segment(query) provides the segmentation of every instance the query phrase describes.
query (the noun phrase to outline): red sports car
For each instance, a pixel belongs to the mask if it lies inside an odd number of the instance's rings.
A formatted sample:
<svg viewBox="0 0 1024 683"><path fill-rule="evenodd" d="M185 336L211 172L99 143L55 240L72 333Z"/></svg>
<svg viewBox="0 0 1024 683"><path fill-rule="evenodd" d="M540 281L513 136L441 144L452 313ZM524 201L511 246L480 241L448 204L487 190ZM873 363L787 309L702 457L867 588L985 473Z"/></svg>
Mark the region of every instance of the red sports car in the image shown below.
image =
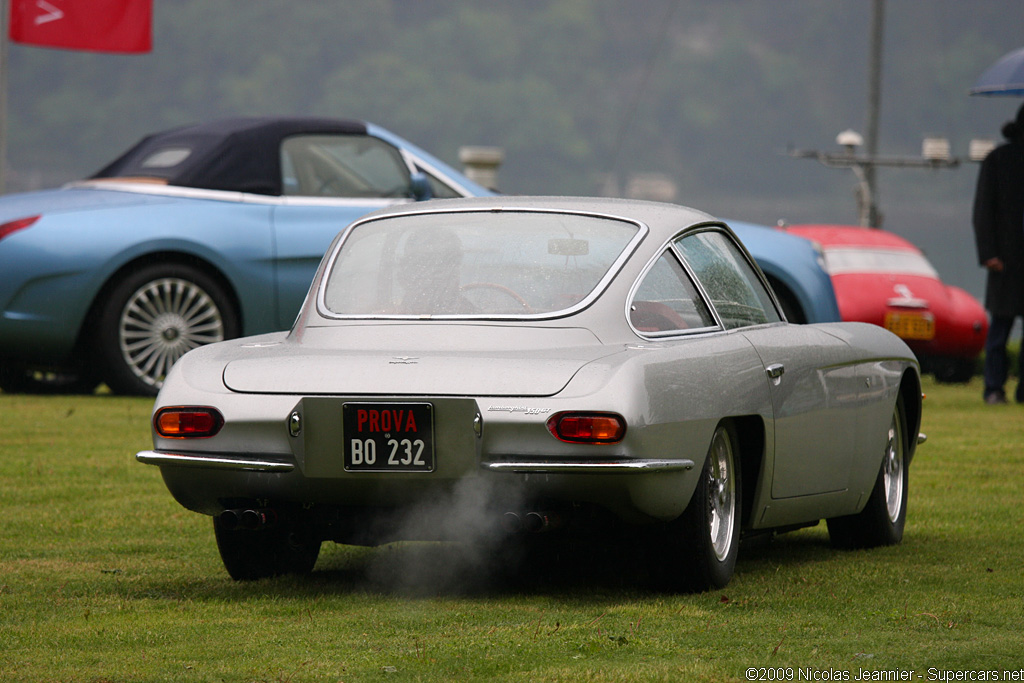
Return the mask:
<svg viewBox="0 0 1024 683"><path fill-rule="evenodd" d="M786 226L785 231L813 241L823 249L826 269L832 280L842 320L868 322L883 326L903 338L919 358L923 371L933 373L938 381L965 382L974 374L976 359L983 349L988 327L987 314L979 301L962 289L944 284L933 267L918 248L903 238L884 230L850 226L816 225Z"/></svg>

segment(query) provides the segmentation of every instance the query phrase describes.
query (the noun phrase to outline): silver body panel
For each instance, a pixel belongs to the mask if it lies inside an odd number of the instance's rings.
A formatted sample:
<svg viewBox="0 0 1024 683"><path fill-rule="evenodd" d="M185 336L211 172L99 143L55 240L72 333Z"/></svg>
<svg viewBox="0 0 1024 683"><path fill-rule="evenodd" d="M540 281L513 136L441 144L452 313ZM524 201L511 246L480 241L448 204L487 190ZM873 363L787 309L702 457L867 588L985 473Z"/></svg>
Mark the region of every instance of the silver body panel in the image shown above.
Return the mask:
<svg viewBox="0 0 1024 683"><path fill-rule="evenodd" d="M678 207L632 202L519 198L428 202L423 211L505 210L583 211L630 217L649 231L583 309L519 319L414 319L392 316L329 317L318 310L318 291L334 248L325 258L295 327L289 332L223 342L192 351L172 369L155 406L214 406L224 416L224 428L210 439L167 439L154 432L154 449L138 454L139 461L159 466L170 492L187 508L213 516L237 499L344 508L407 506L472 481L499 507L533 500L596 505L633 524L678 518L689 503L716 427L725 419L737 424L744 444L745 529L762 529L802 524L857 512L864 504L877 476L897 398L907 401L910 433L917 437L921 415L918 362L903 342L882 328L856 322L797 326L782 321L725 329L720 326L652 336L631 326L627 305L643 276L672 240L690 230L728 231L709 216ZM431 472L347 472L342 461L343 403L425 401L432 404L436 463ZM547 419L562 411L605 411L620 414L629 426L622 441L611 444L576 444L559 441L547 430ZM385 211L366 220L399 213L416 214L416 209ZM289 420L302 425L295 436L289 430Z"/></svg>

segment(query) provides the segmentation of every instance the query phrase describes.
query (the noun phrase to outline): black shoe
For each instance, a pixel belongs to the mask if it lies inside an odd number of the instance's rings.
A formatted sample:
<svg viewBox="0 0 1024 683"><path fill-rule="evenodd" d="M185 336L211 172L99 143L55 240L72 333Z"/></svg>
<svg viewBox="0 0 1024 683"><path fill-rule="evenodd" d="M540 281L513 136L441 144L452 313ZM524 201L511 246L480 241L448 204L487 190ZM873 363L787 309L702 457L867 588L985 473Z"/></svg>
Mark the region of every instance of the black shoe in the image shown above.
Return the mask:
<svg viewBox="0 0 1024 683"><path fill-rule="evenodd" d="M998 391L994 391L986 394L984 398L985 403L989 405L997 405L1006 404L1007 400L1003 392Z"/></svg>

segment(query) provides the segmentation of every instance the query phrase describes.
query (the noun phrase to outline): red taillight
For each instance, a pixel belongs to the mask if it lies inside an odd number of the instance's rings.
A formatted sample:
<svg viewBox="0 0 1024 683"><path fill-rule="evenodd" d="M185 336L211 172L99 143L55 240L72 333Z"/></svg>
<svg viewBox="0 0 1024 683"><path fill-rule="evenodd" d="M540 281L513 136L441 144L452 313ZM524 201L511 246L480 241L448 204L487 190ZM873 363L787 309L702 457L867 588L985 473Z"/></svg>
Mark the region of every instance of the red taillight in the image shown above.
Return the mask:
<svg viewBox="0 0 1024 683"><path fill-rule="evenodd" d="M626 422L620 415L612 413L582 413L564 412L553 415L547 422L548 430L559 440L572 443L610 444L621 441L626 431Z"/></svg>
<svg viewBox="0 0 1024 683"><path fill-rule="evenodd" d="M219 432L224 423L223 417L216 409L207 407L175 407L160 409L154 417L154 426L157 433L166 438L210 438Z"/></svg>
<svg viewBox="0 0 1024 683"><path fill-rule="evenodd" d="M29 227L41 218L40 214L35 216L27 217L1 224L0 225L0 240L15 232Z"/></svg>

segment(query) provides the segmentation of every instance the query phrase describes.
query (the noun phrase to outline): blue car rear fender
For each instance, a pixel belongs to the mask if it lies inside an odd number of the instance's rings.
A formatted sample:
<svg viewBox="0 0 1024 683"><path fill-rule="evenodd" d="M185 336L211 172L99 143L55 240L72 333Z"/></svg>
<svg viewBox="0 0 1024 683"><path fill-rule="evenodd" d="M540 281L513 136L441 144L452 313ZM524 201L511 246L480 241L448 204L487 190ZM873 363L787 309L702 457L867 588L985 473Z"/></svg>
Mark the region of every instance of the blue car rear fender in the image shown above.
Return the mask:
<svg viewBox="0 0 1024 683"><path fill-rule="evenodd" d="M818 252L810 241L765 226L735 221L728 222L768 278L784 285L800 307L808 323L835 322L840 320L838 306L830 277L824 269Z"/></svg>
<svg viewBox="0 0 1024 683"><path fill-rule="evenodd" d="M91 308L105 286L114 283L122 273L145 261L180 259L202 264L224 280L239 302L246 332L277 329L276 294L273 290L273 242L269 223L270 205L217 202L178 201L168 203L165 210L156 213L151 206L132 206L70 214L46 214L30 228L8 236L0 245L0 268L5 274L0 285L0 356L51 359L69 355ZM116 253L109 253L110 244L122 246Z"/></svg>

